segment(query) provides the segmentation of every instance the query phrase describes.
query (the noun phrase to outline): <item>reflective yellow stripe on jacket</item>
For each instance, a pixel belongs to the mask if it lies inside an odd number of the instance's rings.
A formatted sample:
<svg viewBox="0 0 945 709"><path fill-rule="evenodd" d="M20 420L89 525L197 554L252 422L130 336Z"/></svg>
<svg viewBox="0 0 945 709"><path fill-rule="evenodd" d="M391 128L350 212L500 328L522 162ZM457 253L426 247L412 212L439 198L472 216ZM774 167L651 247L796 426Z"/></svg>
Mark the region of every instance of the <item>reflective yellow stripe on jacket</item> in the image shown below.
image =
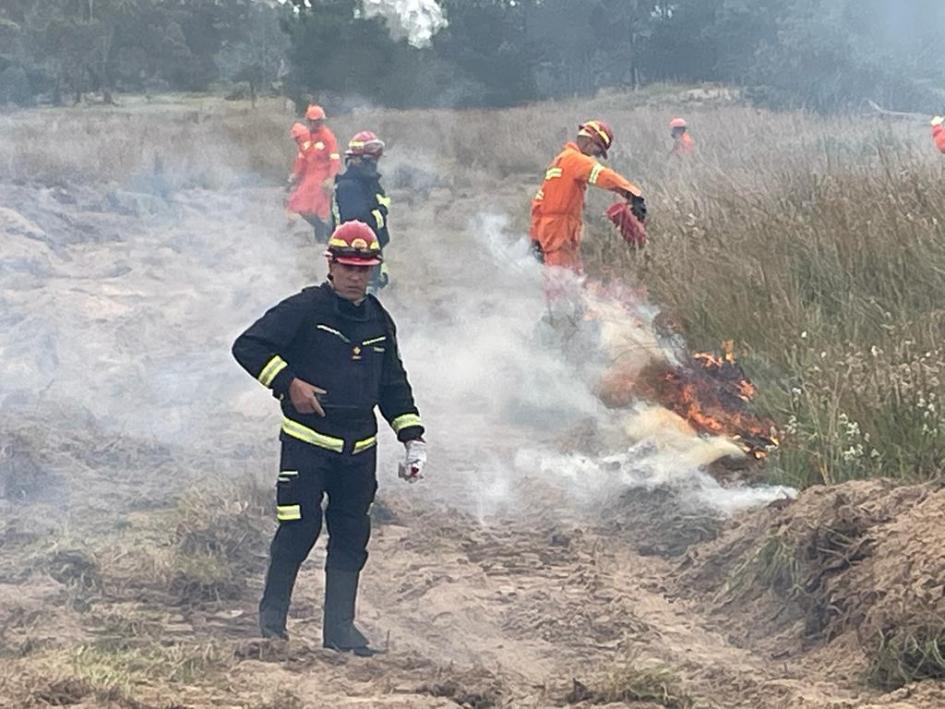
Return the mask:
<svg viewBox="0 0 945 709"><path fill-rule="evenodd" d="M318 447L340 453L344 451L344 440L319 433L316 431L286 417L283 417L282 426L282 431L292 437Z"/></svg>
<svg viewBox="0 0 945 709"><path fill-rule="evenodd" d="M376 436L371 436L371 437L355 443L353 447L353 454L357 454L365 451L375 446L376 444Z"/></svg>
<svg viewBox="0 0 945 709"><path fill-rule="evenodd" d="M409 427L422 425L419 415L415 414L405 414L395 418L391 423L391 425L395 433L398 433L402 430Z"/></svg>
<svg viewBox="0 0 945 709"><path fill-rule="evenodd" d="M341 454L345 449L345 443L344 439L322 434L287 417L283 417L282 426L282 431L292 437L315 446ZM376 446L377 441L376 436L373 435L365 439L353 443L352 454L359 454Z"/></svg>
<svg viewBox="0 0 945 709"><path fill-rule="evenodd" d="M277 355L270 359L261 371L257 378L264 386L269 387L276 376L289 365L279 356Z"/></svg>

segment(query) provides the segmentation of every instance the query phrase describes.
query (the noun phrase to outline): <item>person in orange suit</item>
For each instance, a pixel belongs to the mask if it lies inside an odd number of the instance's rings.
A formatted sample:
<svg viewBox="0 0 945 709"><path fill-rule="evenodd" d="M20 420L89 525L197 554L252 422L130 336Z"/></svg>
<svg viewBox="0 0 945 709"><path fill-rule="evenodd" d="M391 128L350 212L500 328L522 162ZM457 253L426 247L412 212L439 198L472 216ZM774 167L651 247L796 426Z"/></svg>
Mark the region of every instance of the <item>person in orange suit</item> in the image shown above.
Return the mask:
<svg viewBox="0 0 945 709"><path fill-rule="evenodd" d="M941 116L937 116L931 120L932 132L932 137L933 141L940 152L945 153L945 119Z"/></svg>
<svg viewBox="0 0 945 709"><path fill-rule="evenodd" d="M634 214L642 221L645 217L645 205L641 191L637 186L616 172L602 165L597 158L606 159L614 140L614 132L604 121L592 120L580 125L575 141L567 143L546 170L544 180L532 202L530 235L534 252L545 265L566 268L578 274L582 272L580 245L583 228L583 212L586 190L589 185L615 192L629 200Z"/></svg>
<svg viewBox="0 0 945 709"><path fill-rule="evenodd" d="M691 155L695 149L695 143L688 131L688 125L685 119L681 118L675 118L670 121L671 134L674 144L670 154L676 156L684 156Z"/></svg>
<svg viewBox="0 0 945 709"><path fill-rule="evenodd" d="M306 153L311 149L310 133L306 125L296 121L290 129L290 135L295 142L298 150L295 161L288 179L289 185L293 186L297 185L305 171L305 159Z"/></svg>
<svg viewBox="0 0 945 709"><path fill-rule="evenodd" d="M321 243L326 243L331 229L331 206L334 177L341 169L341 161L335 136L326 124L326 115L323 107L313 104L308 107L305 115L308 133L306 149L303 151L297 137L300 148L289 182L294 188L287 207L291 211L299 214L314 227L315 239Z"/></svg>
<svg viewBox="0 0 945 709"><path fill-rule="evenodd" d="M290 224L293 220L291 214L297 214L314 226L317 220L313 205L316 199L310 194L314 185L304 179L306 174L308 156L311 151L310 131L305 124L296 121L290 129L290 135L295 142L298 151L291 171L287 180L287 188L289 195L285 204L286 210L290 217Z"/></svg>

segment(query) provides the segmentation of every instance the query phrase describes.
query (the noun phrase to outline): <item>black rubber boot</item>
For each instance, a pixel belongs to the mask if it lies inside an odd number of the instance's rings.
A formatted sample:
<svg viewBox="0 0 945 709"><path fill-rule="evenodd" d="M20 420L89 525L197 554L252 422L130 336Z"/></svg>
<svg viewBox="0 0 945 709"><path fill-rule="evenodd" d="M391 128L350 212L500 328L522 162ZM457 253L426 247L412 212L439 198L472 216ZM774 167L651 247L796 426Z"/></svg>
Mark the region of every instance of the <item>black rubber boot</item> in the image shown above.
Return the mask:
<svg viewBox="0 0 945 709"><path fill-rule="evenodd" d="M323 647L338 651L351 652L359 656L370 656L378 652L369 647L368 639L354 626L355 610L359 577L359 573L326 568L326 576L323 631Z"/></svg>
<svg viewBox="0 0 945 709"><path fill-rule="evenodd" d="M271 559L267 573L264 592L259 605L259 625L262 638L277 638L288 640L288 635L286 629L286 621L292 592L300 564L275 559Z"/></svg>

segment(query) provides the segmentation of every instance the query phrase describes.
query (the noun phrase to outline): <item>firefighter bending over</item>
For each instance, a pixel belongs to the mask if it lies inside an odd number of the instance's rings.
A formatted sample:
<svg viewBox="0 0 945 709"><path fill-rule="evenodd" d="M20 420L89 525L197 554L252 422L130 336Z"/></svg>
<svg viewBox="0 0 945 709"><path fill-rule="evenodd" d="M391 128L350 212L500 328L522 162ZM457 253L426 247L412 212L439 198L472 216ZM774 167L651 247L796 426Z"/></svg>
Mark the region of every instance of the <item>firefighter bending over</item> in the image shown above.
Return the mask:
<svg viewBox="0 0 945 709"><path fill-rule="evenodd" d="M391 202L380 183L381 175L378 171L378 164L386 145L372 131L363 131L356 134L349 143L345 153L346 171L335 177L335 191L332 211L334 226L353 220L364 222L372 228L383 252L390 240L388 224L388 215ZM382 255L382 263L373 269L369 292L375 292L389 284L388 270Z"/></svg>
<svg viewBox="0 0 945 709"><path fill-rule="evenodd" d="M370 529L369 509L376 493L376 422L374 411L376 405L407 450L400 476L412 482L419 478L426 459L424 431L398 350L394 322L378 301L365 293L372 269L380 263L380 246L370 226L354 221L339 226L328 241L329 280L318 287L309 287L275 305L235 340L232 352L240 364L282 402L281 457L276 487L278 529L271 544L269 565L259 609L259 624L263 637L287 639L286 622L291 596L299 568L317 540L322 527L322 499L327 493L328 501L324 516L328 531L323 622L323 646L364 656L374 652L354 623L359 576L366 561Z"/></svg>
<svg viewBox="0 0 945 709"><path fill-rule="evenodd" d="M640 189L616 172L603 166L597 158L606 159L614 140L614 133L604 121L593 120L581 125L575 141L567 143L547 169L543 182L532 203L530 235L535 252L546 265L563 267L579 273L582 269L580 250L585 193L588 185L616 192L630 201L632 211L641 221L645 218L646 208Z"/></svg>

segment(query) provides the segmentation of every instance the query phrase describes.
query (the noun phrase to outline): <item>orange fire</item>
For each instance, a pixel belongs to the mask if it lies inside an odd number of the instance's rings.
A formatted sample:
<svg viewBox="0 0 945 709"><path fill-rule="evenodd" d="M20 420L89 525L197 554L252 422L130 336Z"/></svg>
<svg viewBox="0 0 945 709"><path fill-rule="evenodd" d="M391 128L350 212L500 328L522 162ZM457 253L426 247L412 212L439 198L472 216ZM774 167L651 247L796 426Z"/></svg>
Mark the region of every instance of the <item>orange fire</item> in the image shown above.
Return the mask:
<svg viewBox="0 0 945 709"><path fill-rule="evenodd" d="M738 443L748 455L756 460L763 460L771 449L779 445L773 422L750 412L748 405L758 391L735 358L732 341L725 341L722 347L722 356L698 352L682 365L655 364L636 375L632 381L613 371L602 383L602 399L610 405L627 405L629 397L640 397L660 404L683 418L698 432L728 437Z"/></svg>

